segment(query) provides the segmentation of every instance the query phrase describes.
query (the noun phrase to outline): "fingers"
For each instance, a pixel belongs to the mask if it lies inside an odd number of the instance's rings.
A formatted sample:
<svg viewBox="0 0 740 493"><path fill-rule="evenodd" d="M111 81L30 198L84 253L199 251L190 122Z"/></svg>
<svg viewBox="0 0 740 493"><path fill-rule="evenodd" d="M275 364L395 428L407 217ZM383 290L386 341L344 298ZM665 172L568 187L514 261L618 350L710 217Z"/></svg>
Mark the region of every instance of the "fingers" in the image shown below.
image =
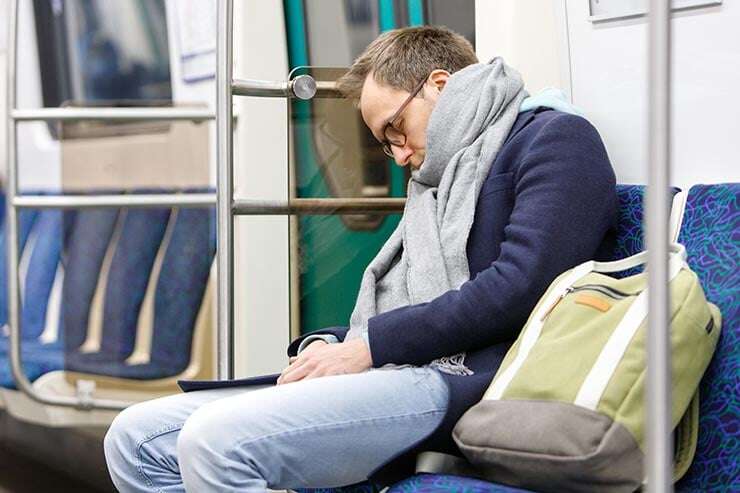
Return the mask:
<svg viewBox="0 0 740 493"><path fill-rule="evenodd" d="M283 370L283 371L277 381L278 385L301 380L311 370L306 363L306 359L300 358Z"/></svg>

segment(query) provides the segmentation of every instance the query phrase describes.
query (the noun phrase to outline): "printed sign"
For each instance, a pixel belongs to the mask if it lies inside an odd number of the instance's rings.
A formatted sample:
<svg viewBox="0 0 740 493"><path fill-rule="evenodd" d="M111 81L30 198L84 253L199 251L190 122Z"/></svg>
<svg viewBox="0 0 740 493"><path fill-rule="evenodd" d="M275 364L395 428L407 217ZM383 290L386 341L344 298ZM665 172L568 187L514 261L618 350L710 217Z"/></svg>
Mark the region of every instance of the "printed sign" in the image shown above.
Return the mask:
<svg viewBox="0 0 740 493"><path fill-rule="evenodd" d="M590 0L590 21L595 22L642 16L646 15L648 11L649 0ZM722 0L672 0L672 10L680 10L708 6L712 6L722 4Z"/></svg>

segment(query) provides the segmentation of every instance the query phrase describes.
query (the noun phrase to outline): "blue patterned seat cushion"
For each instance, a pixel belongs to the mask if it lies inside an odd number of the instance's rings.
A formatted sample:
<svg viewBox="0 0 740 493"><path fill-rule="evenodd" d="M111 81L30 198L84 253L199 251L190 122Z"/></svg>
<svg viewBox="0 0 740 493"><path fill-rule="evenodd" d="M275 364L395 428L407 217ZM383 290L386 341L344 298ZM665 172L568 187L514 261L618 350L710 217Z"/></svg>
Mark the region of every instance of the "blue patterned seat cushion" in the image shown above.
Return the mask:
<svg viewBox="0 0 740 493"><path fill-rule="evenodd" d="M388 491L388 493L451 493L455 492L476 493L530 493L530 490L526 490L470 478L447 475L419 474L395 484Z"/></svg>
<svg viewBox="0 0 740 493"><path fill-rule="evenodd" d="M460 492L471 493L530 493L530 491L474 479L449 475L419 474L397 483L389 488L387 493L456 493ZM355 485L338 488L299 489L294 491L301 493L379 493L383 488L366 482Z"/></svg>
<svg viewBox="0 0 740 493"><path fill-rule="evenodd" d="M714 357L703 378L700 389L700 416L697 452L691 467L684 479L678 484L677 491L682 492L704 491L709 492L740 491L740 360L737 355L740 348L740 183L716 185L697 185L690 189L679 240L687 249L689 266L698 274L709 301L717 305L723 316L722 331Z"/></svg>

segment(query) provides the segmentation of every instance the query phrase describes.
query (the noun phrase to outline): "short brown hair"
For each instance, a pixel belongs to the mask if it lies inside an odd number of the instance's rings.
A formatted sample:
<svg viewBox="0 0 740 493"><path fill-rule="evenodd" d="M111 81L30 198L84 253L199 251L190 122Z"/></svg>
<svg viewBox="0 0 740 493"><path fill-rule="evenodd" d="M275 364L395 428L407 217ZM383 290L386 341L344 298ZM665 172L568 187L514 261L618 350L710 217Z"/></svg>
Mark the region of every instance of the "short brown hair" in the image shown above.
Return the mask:
<svg viewBox="0 0 740 493"><path fill-rule="evenodd" d="M435 69L444 69L451 74L478 61L471 43L461 35L443 26L422 26L402 28L385 32L375 39L355 61L347 73L337 81L337 88L347 98L358 100L367 76L371 73L376 82L398 89L410 91Z"/></svg>

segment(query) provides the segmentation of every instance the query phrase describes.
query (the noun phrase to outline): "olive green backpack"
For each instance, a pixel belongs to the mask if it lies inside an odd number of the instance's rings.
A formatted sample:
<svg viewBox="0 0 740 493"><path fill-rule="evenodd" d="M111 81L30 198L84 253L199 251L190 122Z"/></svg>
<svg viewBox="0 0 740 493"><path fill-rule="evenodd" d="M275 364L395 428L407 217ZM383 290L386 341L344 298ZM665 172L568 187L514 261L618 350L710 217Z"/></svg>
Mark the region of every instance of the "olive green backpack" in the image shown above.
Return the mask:
<svg viewBox="0 0 740 493"><path fill-rule="evenodd" d="M482 400L465 413L454 428L453 437L478 476L489 480L546 492L600 492L635 491L644 480L646 352L647 274L642 273L618 279L603 274L633 268L646 262L644 252L623 260L605 263L590 261L571 269L558 277L539 301L517 340L509 351ZM719 309L707 301L696 274L685 264L685 251L682 245L673 244L669 263L672 366L672 426L676 428L675 481L688 469L696 447L698 419L698 384L711 359L719 336L721 321Z"/></svg>

